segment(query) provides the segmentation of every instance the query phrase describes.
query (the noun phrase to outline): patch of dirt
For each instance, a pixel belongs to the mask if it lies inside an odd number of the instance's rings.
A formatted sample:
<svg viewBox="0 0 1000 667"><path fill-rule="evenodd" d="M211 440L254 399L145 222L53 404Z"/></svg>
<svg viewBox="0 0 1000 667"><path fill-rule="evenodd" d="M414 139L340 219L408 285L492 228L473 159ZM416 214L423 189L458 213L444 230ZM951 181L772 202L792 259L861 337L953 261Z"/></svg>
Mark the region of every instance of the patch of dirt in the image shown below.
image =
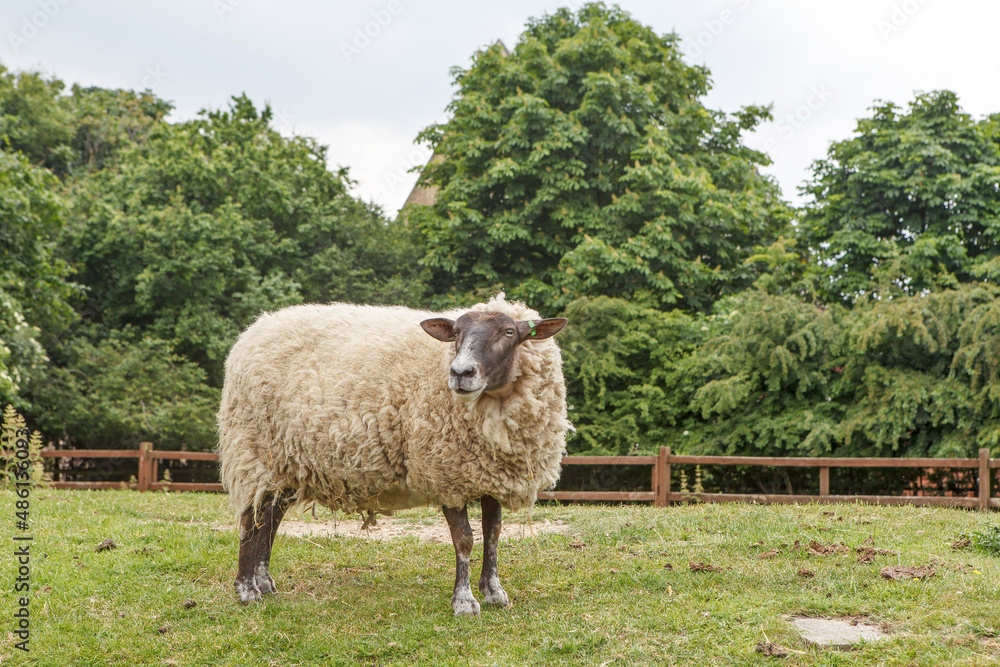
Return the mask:
<svg viewBox="0 0 1000 667"><path fill-rule="evenodd" d="M957 540L951 544L951 548L955 550L959 550L967 548L971 545L971 541L968 537L963 535Z"/></svg>
<svg viewBox="0 0 1000 667"><path fill-rule="evenodd" d="M897 555L896 551L886 549L870 547L858 547L853 550L858 554L858 562L864 564L874 562L877 556L884 555Z"/></svg>
<svg viewBox="0 0 1000 667"><path fill-rule="evenodd" d="M711 572L722 571L723 567L716 566L702 562L697 562L691 561L689 563L689 567L692 572Z"/></svg>
<svg viewBox="0 0 1000 667"><path fill-rule="evenodd" d="M803 568L797 571L797 576L803 578L813 578L816 576L816 572Z"/></svg>
<svg viewBox="0 0 1000 667"><path fill-rule="evenodd" d="M890 580L921 579L929 578L935 574L934 568L930 566L919 566L915 567L907 566L885 566L880 571L880 575L884 578Z"/></svg>
<svg viewBox="0 0 1000 667"><path fill-rule="evenodd" d="M765 656L772 657L783 658L789 656L789 651L785 648L772 642L766 642L762 641L757 643L755 650Z"/></svg>
<svg viewBox="0 0 1000 667"><path fill-rule="evenodd" d="M421 542L452 544L449 528L443 517L431 524L423 524L390 517L380 517L376 525L363 530L360 522L351 520L318 522L308 522L290 519L284 521L280 524L278 534L303 538L312 536L325 537L340 536L381 541L414 536ZM535 534L559 534L567 532L571 526L567 524L546 520L530 523L502 523L501 541L531 538ZM476 541L482 541L482 532L481 523L477 521L470 521ZM233 530L232 525L222 529Z"/></svg>
<svg viewBox="0 0 1000 667"><path fill-rule="evenodd" d="M813 556L824 556L843 553L850 553L850 551L843 542L839 543L821 544L814 540L810 542L808 553Z"/></svg>
<svg viewBox="0 0 1000 667"><path fill-rule="evenodd" d="M754 558L762 559L771 558L779 555L780 551L776 548L773 548L768 551L756 554Z"/></svg>

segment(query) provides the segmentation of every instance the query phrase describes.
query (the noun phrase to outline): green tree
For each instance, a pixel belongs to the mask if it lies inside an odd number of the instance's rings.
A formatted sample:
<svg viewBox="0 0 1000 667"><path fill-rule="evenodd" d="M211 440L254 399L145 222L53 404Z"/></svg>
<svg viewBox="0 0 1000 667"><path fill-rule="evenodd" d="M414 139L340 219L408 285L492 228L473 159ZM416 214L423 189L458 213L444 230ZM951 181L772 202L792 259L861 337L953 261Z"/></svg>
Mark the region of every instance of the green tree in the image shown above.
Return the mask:
<svg viewBox="0 0 1000 667"><path fill-rule="evenodd" d="M771 295L759 290L751 290L719 302L711 336L682 366L682 374L700 385L690 405L700 417L700 423L692 426L687 441L682 445L688 452L776 456L829 454L837 447L838 426L842 413L839 382L843 361L842 311L804 303L791 296Z"/></svg>
<svg viewBox="0 0 1000 667"><path fill-rule="evenodd" d="M585 297L573 302L564 312L571 324L560 337L567 380L567 399L577 435L569 443L570 452L596 455L624 454L634 451L654 451L659 445L674 442L689 412L685 378L678 371L678 365L701 341L705 333L698 319L676 311L668 312L642 307L630 301L601 296L594 298Z"/></svg>
<svg viewBox="0 0 1000 667"><path fill-rule="evenodd" d="M845 333L849 348L844 370L845 391L843 397L846 410L840 429L844 450L858 456L974 456L979 446L995 446L1000 429L997 395L1000 364L993 345L1000 341L998 330L997 288L983 284L971 284L923 295L873 302L853 311Z"/></svg>
<svg viewBox="0 0 1000 667"><path fill-rule="evenodd" d="M153 125L161 121L172 108L170 103L158 98L150 92L73 86L67 95L63 81L54 77L48 78L37 72L11 73L0 65L0 144L9 150L21 152L34 164L48 168L62 178L75 169L94 169L108 165L118 151L129 145L142 142Z"/></svg>
<svg viewBox="0 0 1000 667"><path fill-rule="evenodd" d="M34 164L47 167L58 173L64 173L74 161L70 145L74 133L73 116L70 100L64 95L65 83L55 78L47 78L37 72L11 73L0 64L0 141L7 150L23 153Z"/></svg>
<svg viewBox="0 0 1000 667"><path fill-rule="evenodd" d="M859 121L855 137L832 144L825 159L815 162L812 179L804 189L815 200L802 211L801 234L817 260L814 265L826 301L852 301L868 295L913 294L966 282L987 273L1000 248L1000 161L995 120L977 122L961 110L954 92L938 91L917 96L905 113L891 102L875 105L872 117Z"/></svg>
<svg viewBox="0 0 1000 667"><path fill-rule="evenodd" d="M775 185L757 171L769 158L742 145L740 135L770 116L767 108L749 107L732 116L707 109L700 100L710 88L707 70L683 63L675 34L660 36L622 11L595 2L574 13L566 9L530 22L515 49L507 56L498 45L478 53L469 69L455 69L456 97L449 106L452 118L419 134L442 159L423 172L422 182L440 187L434 207L413 207L408 217L426 238L425 265L432 269L432 290L453 299L502 287L548 312L560 309L579 296L601 295L638 300L648 306L707 310L717 298L750 285L755 272L743 262L755 245L768 245L787 224L788 214Z"/></svg>
<svg viewBox="0 0 1000 667"><path fill-rule="evenodd" d="M223 359L236 336L259 312L302 301L418 302L423 288L409 231L387 222L378 210L349 196L346 171L332 172L326 168L326 149L307 137L284 138L271 127L271 109L257 110L246 97L236 97L227 110L204 113L199 119L181 124L156 124L145 141L123 149L114 165L85 176L75 186L75 205L64 252L75 261L78 280L88 286L88 295L80 310L85 320L115 331L130 327L135 334L170 341L176 351L204 368L213 387L221 384Z"/></svg>
<svg viewBox="0 0 1000 667"><path fill-rule="evenodd" d="M69 144L73 152L73 167L91 170L110 166L122 150L136 144L144 143L155 126L163 121L172 108L170 103L158 98L150 92L137 92L128 90L73 86L69 103L73 116L73 126L74 134Z"/></svg>
<svg viewBox="0 0 1000 667"><path fill-rule="evenodd" d="M212 450L216 443L215 413L218 407L219 391L208 386L205 371L173 352L168 342L146 337L135 341L129 336L91 330L77 335L59 347L57 363L48 367L45 373L35 377L28 387L33 406L33 420L48 437L70 448L137 448L139 442L152 441L160 449Z"/></svg>
<svg viewBox="0 0 1000 667"><path fill-rule="evenodd" d="M74 287L66 280L69 266L55 255L55 243L64 220L66 204L56 193L58 182L46 170L30 165L23 156L0 150L0 279L0 404L25 405L21 389L47 360L42 333L44 329L50 337L66 329L72 319L72 310L67 302Z"/></svg>
<svg viewBox="0 0 1000 667"><path fill-rule="evenodd" d="M859 303L849 309L839 305L826 307L803 303L791 296L752 291L721 301L708 341L677 366L678 374L697 385L691 405L700 418L690 426L688 450L716 454L972 457L979 447L999 448L1000 429L1000 288L982 282L925 294Z"/></svg>

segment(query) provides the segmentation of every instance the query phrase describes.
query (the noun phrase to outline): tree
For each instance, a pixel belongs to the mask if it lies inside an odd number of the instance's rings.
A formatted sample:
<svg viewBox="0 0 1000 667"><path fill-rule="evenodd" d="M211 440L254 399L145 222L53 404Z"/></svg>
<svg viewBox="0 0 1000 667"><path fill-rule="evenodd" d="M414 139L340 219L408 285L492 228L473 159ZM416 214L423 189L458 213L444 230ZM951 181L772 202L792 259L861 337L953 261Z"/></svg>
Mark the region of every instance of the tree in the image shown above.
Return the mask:
<svg viewBox="0 0 1000 667"><path fill-rule="evenodd" d="M952 287L987 274L1000 249L1000 150L994 121L977 122L961 111L955 93L938 91L917 96L906 113L890 102L875 105L872 117L860 120L855 137L832 144L825 159L815 162L812 180L804 189L815 199L803 212L801 227L805 242L816 257L815 268L826 301L850 301L875 295L914 294L943 287Z"/></svg>
<svg viewBox="0 0 1000 667"><path fill-rule="evenodd" d="M76 194L71 226L65 238L65 253L75 261L78 280L89 287L81 312L84 318L109 330L124 330L170 342L174 350L204 368L213 387L221 385L223 360L236 335L261 312L304 301L419 301L422 290L416 256L405 229L389 224L378 210L349 196L347 172L327 170L325 148L304 137L284 138L271 127L271 109L257 110L246 97L236 97L228 110L203 113L199 119L179 124L157 123L146 140L122 150L113 166L83 176L73 188Z"/></svg>
<svg viewBox="0 0 1000 667"><path fill-rule="evenodd" d="M73 168L92 170L111 166L121 150L146 141L151 131L161 122L172 109L172 105L149 92L137 92L128 90L73 86L70 107L73 114L74 135L69 145L73 151Z"/></svg>
<svg viewBox="0 0 1000 667"><path fill-rule="evenodd" d="M34 164L48 168L60 178L77 169L96 169L110 164L117 152L129 145L142 142L151 128L168 114L173 106L149 92L74 86L67 95L62 81L54 77L48 78L37 72L10 73L0 65L0 145L23 154Z"/></svg>
<svg viewBox="0 0 1000 667"><path fill-rule="evenodd" d="M691 452L733 455L828 455L837 447L838 427L843 410L839 400L843 357L842 311L799 302L795 297L772 295L755 289L719 302L710 337L683 365L680 372L698 386L690 405L700 418L692 427L682 447Z"/></svg>
<svg viewBox="0 0 1000 667"><path fill-rule="evenodd" d="M942 290L924 295L873 302L855 310L845 333L849 348L844 369L845 392L843 396L846 409L840 429L844 450L858 456L935 456L974 457L979 446L997 446L1000 433L998 379L1000 364L994 344L1000 343L996 302L1000 290L988 284L965 284L954 290Z"/></svg>
<svg viewBox="0 0 1000 667"><path fill-rule="evenodd" d="M74 133L70 100L63 93L65 86L63 82L55 78L46 78L38 72L11 73L0 64L0 141L5 149L23 154L34 164L47 167L58 173L64 173L73 161L72 150L69 146Z"/></svg>
<svg viewBox="0 0 1000 667"><path fill-rule="evenodd" d="M564 312L571 324L560 337L567 383L567 400L576 432L569 445L570 452L596 455L626 454L632 451L654 451L661 444L675 441L689 413L685 379L678 369L679 363L697 347L704 335L700 322L678 311L664 312L651 308L643 308L629 301L603 297L585 297L573 302Z"/></svg>
<svg viewBox="0 0 1000 667"><path fill-rule="evenodd" d="M44 329L50 337L64 331L72 319L72 311L67 301L73 292L73 286L67 280L69 266L55 255L56 238L63 224L66 207L64 200L55 194L57 180L46 171L30 164L23 156L0 150L0 237L0 404L26 405L20 389L47 360L42 333Z"/></svg>
<svg viewBox="0 0 1000 667"><path fill-rule="evenodd" d="M752 291L721 301L715 327L705 344L677 366L677 373L697 386L691 405L701 418L690 426L687 450L715 454L973 457L979 447L998 448L1000 438L1000 287L976 283L926 294L861 302L849 309L839 305L825 307L802 303L794 297Z"/></svg>
<svg viewBox="0 0 1000 667"><path fill-rule="evenodd" d="M84 330L59 347L57 363L49 366L29 384L28 390L33 406L33 420L49 438L71 448L112 448L135 449L141 441L153 441L159 449L212 450L216 444L216 413L220 391L208 386L205 371L173 352L168 342L147 337L135 341L126 336L94 330Z"/></svg>
<svg viewBox="0 0 1000 667"><path fill-rule="evenodd" d="M715 299L750 285L755 273L742 263L755 245L768 245L789 218L776 186L757 171L769 158L742 145L740 135L770 116L766 108L749 107L732 116L706 109L699 99L709 90L707 70L683 63L675 35L660 36L619 9L589 3L574 14L566 9L530 22L512 54L507 55L497 46L477 53L470 68L454 70L458 92L449 107L453 118L419 134L443 160L427 166L421 180L440 189L433 207L413 207L408 218L425 236L427 251L423 261L432 271L432 291L456 299L502 287L547 311L557 311L579 296L598 295L635 299L648 306L707 310Z"/></svg>

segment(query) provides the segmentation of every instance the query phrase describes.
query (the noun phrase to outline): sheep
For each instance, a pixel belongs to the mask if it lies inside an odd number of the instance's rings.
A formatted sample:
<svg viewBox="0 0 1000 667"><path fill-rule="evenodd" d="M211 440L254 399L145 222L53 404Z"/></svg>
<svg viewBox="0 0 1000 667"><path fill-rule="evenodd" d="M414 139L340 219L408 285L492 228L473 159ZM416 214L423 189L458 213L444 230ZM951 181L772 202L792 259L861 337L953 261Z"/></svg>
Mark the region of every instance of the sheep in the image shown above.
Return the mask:
<svg viewBox="0 0 1000 667"><path fill-rule="evenodd" d="M479 588L487 605L510 606L497 574L497 548L503 508L515 511L535 503L539 490L554 487L560 473L568 421L560 351L552 337L568 323L565 318L543 318L519 301L508 302L502 293L467 310L434 313L403 308L346 304L298 305L262 315L238 337L227 358L218 419L221 480L238 521L239 551L235 589L241 603L257 602L277 588L268 570L275 534L285 512L294 504L313 503L374 519L376 514L431 504L441 506L449 526L456 554L456 576L451 605L456 615L481 613L468 581L473 538L466 505L480 499L485 550Z"/></svg>

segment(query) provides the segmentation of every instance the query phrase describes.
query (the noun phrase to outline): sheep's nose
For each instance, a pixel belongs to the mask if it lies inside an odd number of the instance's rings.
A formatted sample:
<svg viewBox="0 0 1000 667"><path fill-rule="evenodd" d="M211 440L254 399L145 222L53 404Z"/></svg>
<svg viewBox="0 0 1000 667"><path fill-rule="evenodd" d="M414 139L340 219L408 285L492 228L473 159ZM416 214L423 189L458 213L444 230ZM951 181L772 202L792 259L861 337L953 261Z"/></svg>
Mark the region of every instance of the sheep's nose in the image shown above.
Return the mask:
<svg viewBox="0 0 1000 667"><path fill-rule="evenodd" d="M475 374L475 369L472 365L466 366L459 366L451 365L450 372L451 376L460 379L473 377Z"/></svg>

